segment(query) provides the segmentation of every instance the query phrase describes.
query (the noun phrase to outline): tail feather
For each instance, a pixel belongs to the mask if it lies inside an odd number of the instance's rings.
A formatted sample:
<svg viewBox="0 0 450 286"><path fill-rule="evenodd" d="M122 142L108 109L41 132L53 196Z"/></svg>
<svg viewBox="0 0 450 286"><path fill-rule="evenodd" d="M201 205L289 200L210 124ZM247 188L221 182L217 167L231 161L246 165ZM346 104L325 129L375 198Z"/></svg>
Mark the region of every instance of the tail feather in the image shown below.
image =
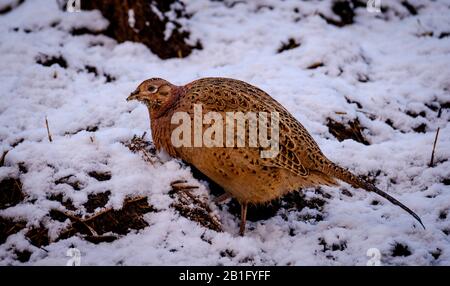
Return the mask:
<svg viewBox="0 0 450 286"><path fill-rule="evenodd" d="M388 200L393 204L398 206L407 212L417 220L422 226L425 230L425 227L422 222L419 216L409 208L393 197L366 181L353 174L349 171L336 165L335 163L329 162L324 169L324 173L328 174L337 178L338 179L350 184L354 187L365 189L366 191L373 192Z"/></svg>

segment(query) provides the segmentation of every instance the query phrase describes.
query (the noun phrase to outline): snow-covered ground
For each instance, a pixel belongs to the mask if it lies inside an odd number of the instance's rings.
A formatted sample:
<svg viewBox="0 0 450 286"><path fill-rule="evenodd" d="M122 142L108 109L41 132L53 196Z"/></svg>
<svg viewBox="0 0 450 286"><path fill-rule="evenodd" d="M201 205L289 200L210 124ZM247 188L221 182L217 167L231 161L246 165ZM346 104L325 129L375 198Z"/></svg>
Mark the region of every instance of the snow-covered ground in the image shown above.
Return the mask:
<svg viewBox="0 0 450 286"><path fill-rule="evenodd" d="M0 265L21 264L16 254L27 250L32 256L23 265L66 265L66 250L73 246L81 250L81 265L366 265L368 248L377 248L381 253L381 263L387 265L450 265L450 160L450 111L450 1L409 1L418 11L414 16L400 1L380 1L388 10L383 13L370 13L364 8L356 9L355 23L341 27L329 24L320 16L337 19L328 1L246 1L234 4L204 0L186 1L187 10L194 15L183 24L191 31L191 40L201 39L204 48L183 59L161 60L142 44L128 42L120 44L103 35L71 35L72 28L102 29L108 24L97 11L70 13L59 10L56 1L32 0L0 16L0 154L9 150L0 169L0 179L19 178L26 199L14 206L0 210L0 217L26 221L26 227L8 237L0 247ZM301 220L305 213L318 210L281 209L274 217L249 223L245 238L237 236L239 218L229 212L227 204L220 208L211 202L210 206L223 224L223 232L213 231L181 215L172 207L171 182L181 179L200 186L198 193L209 194L208 185L193 178L189 168L170 158L151 165L138 153L133 153L122 143L147 131L146 139L150 140L148 115L145 107L136 102L126 102L125 98L144 78L161 77L175 84L183 84L205 76L231 77L246 81L263 89L284 105L309 131L329 158L360 175L380 172L375 181L379 188L385 190L417 212L426 226L425 231L405 212L374 195L344 186L340 188L321 188L332 197L326 198L321 220ZM92 243L77 235L37 248L24 236L32 226L44 225L49 231L50 240L54 240L71 223L54 221L48 214L51 209L63 207L59 202L47 199L51 194L62 193L82 214L89 195L108 191L112 192L106 206L120 209L127 196L147 196L150 203L157 211L144 214L148 227L127 234L112 242ZM342 122L358 118L371 145L364 145L352 140L339 141L328 131L327 118ZM428 167L437 127L441 129L435 152L435 167ZM301 46L278 53L278 48L291 37ZM109 180L99 181L87 174L98 170L112 174ZM54 182L69 175L80 184L78 192L68 184ZM62 58L65 62L48 66L37 63L49 58ZM53 142L49 142L45 122L47 116ZM307 197L319 196L314 190L305 190ZM353 194L341 193L345 187Z"/></svg>

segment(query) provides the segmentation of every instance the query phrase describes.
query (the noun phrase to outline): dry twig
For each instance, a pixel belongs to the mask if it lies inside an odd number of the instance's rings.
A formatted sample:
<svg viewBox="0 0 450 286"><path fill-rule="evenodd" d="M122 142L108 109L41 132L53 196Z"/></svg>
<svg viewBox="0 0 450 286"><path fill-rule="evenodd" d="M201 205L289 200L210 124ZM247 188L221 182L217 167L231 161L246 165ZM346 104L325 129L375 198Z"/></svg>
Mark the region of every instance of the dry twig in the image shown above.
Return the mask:
<svg viewBox="0 0 450 286"><path fill-rule="evenodd" d="M435 139L433 145L433 147L430 161L429 166L432 167L433 167L434 163L434 158L435 150L437 142L440 129L440 127L438 127L436 132Z"/></svg>

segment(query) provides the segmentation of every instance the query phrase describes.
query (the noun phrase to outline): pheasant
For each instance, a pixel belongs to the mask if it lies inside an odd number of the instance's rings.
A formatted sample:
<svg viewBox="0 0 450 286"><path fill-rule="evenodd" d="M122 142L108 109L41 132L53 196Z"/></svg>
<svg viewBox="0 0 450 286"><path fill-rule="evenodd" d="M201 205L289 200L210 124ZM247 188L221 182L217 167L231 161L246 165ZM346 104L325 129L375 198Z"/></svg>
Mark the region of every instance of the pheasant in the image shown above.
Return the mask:
<svg viewBox="0 0 450 286"><path fill-rule="evenodd" d="M226 78L202 78L182 86L176 86L163 79L153 78L143 81L126 100L138 100L146 105L150 115L152 138L157 149L166 151L170 156L181 159L194 166L213 181L220 185L227 193L218 199L233 197L241 204L241 220L239 234L243 235L245 230L247 209L248 204L262 204L278 198L289 192L304 188L322 185L335 186L338 179L353 186L379 195L408 212L425 228L419 216L403 204L377 187L327 159L306 129L283 106L262 90L243 81ZM187 114L194 122L196 105L201 105L202 113L215 112L225 119L228 112L258 112L277 113L279 117L278 127L279 133L277 155L270 157L261 156L261 147L247 146L240 147L191 145L179 146L173 143L172 133L179 127L171 118L181 111ZM201 132L209 126L201 121ZM195 131L186 133L186 137L194 137ZM249 144L247 136L244 141ZM249 129L250 123L244 126Z"/></svg>

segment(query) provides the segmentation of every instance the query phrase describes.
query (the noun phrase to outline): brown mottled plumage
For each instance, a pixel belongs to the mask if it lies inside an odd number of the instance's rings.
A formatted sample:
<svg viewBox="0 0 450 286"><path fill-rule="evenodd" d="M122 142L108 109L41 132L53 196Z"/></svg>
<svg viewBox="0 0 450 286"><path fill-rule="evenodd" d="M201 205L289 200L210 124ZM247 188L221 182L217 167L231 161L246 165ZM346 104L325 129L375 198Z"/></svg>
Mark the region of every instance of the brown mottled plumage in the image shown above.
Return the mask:
<svg viewBox="0 0 450 286"><path fill-rule="evenodd" d="M144 81L126 100L136 99L146 104L150 113L152 136L157 149L163 149L171 156L182 159L194 166L215 182L222 186L227 193L238 200L241 205L241 222L240 233L244 234L247 203L259 204L270 201L294 190L321 185L336 185L336 179L346 182L357 188L361 188L378 194L407 211L423 225L420 219L415 213L395 199L374 186L333 163L325 157L314 140L303 126L281 105L261 89L239 80L223 78L205 78L194 81L184 86L176 86L162 79L155 78ZM219 112L225 119L225 112L278 112L280 116L279 131L279 153L274 159L262 159L258 148L252 147L218 147L183 147L175 148L171 143L171 133L177 126L171 123L171 116L178 111L188 112L193 119L193 104L202 104L204 114L209 111Z"/></svg>

